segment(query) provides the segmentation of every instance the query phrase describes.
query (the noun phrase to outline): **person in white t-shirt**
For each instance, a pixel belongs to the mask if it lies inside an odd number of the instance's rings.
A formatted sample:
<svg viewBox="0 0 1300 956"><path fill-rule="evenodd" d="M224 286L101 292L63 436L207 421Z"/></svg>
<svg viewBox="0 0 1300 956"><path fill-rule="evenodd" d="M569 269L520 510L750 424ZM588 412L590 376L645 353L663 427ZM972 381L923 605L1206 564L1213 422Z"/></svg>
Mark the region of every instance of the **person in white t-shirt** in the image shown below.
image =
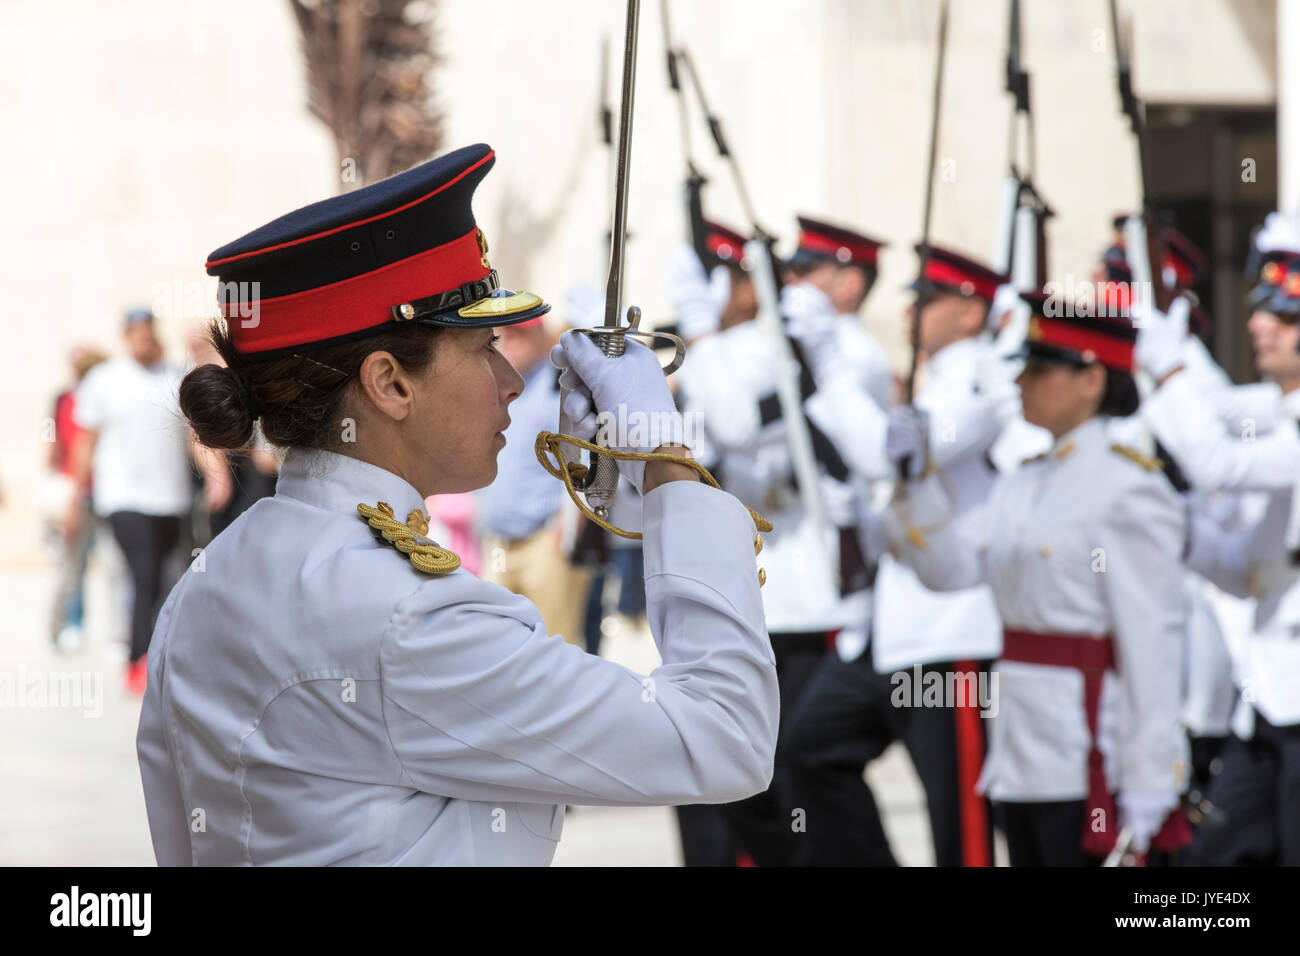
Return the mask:
<svg viewBox="0 0 1300 956"><path fill-rule="evenodd" d="M135 308L127 313L125 331L126 355L102 363L90 371L77 388L74 415L77 423L85 432L76 453L75 478L80 489L90 486L94 513L107 520L129 566L134 591L127 681L131 691L142 694L145 680L145 657L159 605L167 590L163 578L164 561L179 541L182 517L189 512L191 500L190 431L179 409L178 396L182 370L166 363L150 311ZM205 473L210 462L199 459ZM70 524L80 519L70 515Z"/></svg>

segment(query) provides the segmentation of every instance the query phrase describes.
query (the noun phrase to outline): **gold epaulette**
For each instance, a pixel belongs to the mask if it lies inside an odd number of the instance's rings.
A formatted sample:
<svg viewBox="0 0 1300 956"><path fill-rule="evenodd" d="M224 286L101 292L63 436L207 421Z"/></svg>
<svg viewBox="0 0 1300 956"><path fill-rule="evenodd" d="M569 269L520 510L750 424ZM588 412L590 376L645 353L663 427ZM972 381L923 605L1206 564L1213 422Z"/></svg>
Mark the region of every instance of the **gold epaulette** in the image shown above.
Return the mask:
<svg viewBox="0 0 1300 956"><path fill-rule="evenodd" d="M460 567L460 559L455 553L439 546L426 537L428 530L428 517L418 510L412 510L405 523L397 521L392 508L388 503L381 501L374 507L362 503L357 505L357 511L373 530L377 538L391 544L400 552L406 555L414 568L427 574L447 574Z"/></svg>
<svg viewBox="0 0 1300 956"><path fill-rule="evenodd" d="M1048 452L1044 452L1022 459L1020 465L1023 466L1038 461L1046 459L1048 456Z"/></svg>
<svg viewBox="0 0 1300 956"><path fill-rule="evenodd" d="M1110 449L1148 471L1161 471L1163 467L1159 459L1145 454L1131 447L1118 443L1111 443Z"/></svg>

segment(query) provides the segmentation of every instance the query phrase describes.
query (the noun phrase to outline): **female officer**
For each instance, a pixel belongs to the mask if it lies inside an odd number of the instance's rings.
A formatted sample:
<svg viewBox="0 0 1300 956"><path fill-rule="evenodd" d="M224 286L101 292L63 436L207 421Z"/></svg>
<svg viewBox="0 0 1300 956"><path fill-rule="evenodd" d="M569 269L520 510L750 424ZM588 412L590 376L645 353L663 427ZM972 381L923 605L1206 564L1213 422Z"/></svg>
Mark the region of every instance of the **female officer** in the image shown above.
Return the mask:
<svg viewBox="0 0 1300 956"><path fill-rule="evenodd" d="M259 418L267 440L288 450L274 496L256 503L205 550L170 595L154 630L137 745L153 842L159 864L550 864L561 829L564 804L645 805L732 801L765 790L771 776L779 699L755 569L756 525L744 506L671 460L619 462L621 471L643 492L648 618L664 664L645 678L548 634L532 603L455 567L458 559L426 538L425 496L476 489L492 482L520 377L495 349L493 327L528 320L548 309L535 295L502 291L469 208L472 192L495 159L489 147L478 144L365 188L291 212L211 254L207 270L219 278L227 329L213 328L214 343L229 365L196 368L182 384L181 404L200 441L217 448L241 447ZM582 438L593 435L597 410L668 420L673 401L652 352L631 341L623 358L609 360L588 339L571 333L554 356L576 393ZM618 450L682 452L677 423L667 440Z"/></svg>
<svg viewBox="0 0 1300 956"><path fill-rule="evenodd" d="M1004 626L1004 642L992 679L990 749L979 787L1001 806L1012 865L1083 865L1109 853L1122 827L1131 832L1135 851L1173 847L1182 782L1179 715L1183 616L1181 553L1186 529L1182 506L1156 462L1110 439L1107 418L1133 414L1139 401L1132 374L1135 330L1129 320L1055 314L1044 295L1025 295L1033 310L1020 385L1025 419L1052 432L1053 448L999 479L980 509L948 524L941 473L910 483L886 521L893 549L935 590L990 584ZM895 462L908 461L914 475L927 470L917 415L896 415L890 425L889 454Z"/></svg>

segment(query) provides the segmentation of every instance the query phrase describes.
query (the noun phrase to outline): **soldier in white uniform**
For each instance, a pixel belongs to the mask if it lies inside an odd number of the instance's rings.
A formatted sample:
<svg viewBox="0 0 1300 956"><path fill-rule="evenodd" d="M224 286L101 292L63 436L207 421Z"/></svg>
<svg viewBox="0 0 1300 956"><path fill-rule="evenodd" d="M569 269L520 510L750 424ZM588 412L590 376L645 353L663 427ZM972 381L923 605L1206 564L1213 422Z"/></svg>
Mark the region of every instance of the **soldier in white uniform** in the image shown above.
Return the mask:
<svg viewBox="0 0 1300 956"><path fill-rule="evenodd" d="M1205 795L1224 820L1221 826L1201 827L1189 856L1201 865L1264 864L1300 865L1300 670L1300 566L1289 549L1288 526L1296 521L1293 493L1300 466L1300 232L1280 217L1272 217L1263 234L1267 241L1258 285L1250 297L1255 309L1249 321L1259 371L1281 389L1276 408L1265 417L1275 420L1275 427L1262 432L1253 417L1225 416L1223 405L1238 389L1207 393L1179 358L1187 327L1186 311L1174 305L1168 315L1152 314L1142 329L1148 370L1161 382L1143 412L1155 432L1180 462L1193 485L1203 491L1226 490L1251 493L1250 499L1263 498L1246 527L1232 532L1197 522L1191 543L1191 563L1233 594L1257 598L1254 628L1236 661L1242 696L1233 721L1234 734L1221 755L1222 768ZM1277 242L1279 234L1288 233L1289 241Z"/></svg>
<svg viewBox="0 0 1300 956"><path fill-rule="evenodd" d="M784 713L791 713L809 679L842 629L860 624L869 614L869 573L852 527L858 508L849 470L831 441L809 422L820 486L816 489L828 518L825 534L805 508L794 475L790 442L777 389L778 377L785 374L778 345L753 318L725 327L717 334L694 339L681 379L687 412L700 414L710 442L717 450L721 482L746 504L761 510L774 526L761 554L768 578L763 590L765 613L777 661ZM823 284L838 296L836 343L852 338L851 322L865 335L856 312L874 280L878 241L837 229L833 251L809 249L811 220L803 220L805 228L794 264L795 271ZM783 742L778 750L774 783L769 792L725 809L740 845L759 866L795 863L804 843L792 828L793 809L787 777L789 749ZM870 387L883 394L884 375L865 347L848 352ZM817 388L807 358L799 364L799 387L805 399Z"/></svg>
<svg viewBox="0 0 1300 956"><path fill-rule="evenodd" d="M548 308L535 295L502 291L469 208L472 192L495 159L489 146L470 146L366 188L297 210L214 252L207 269L220 278L228 330L212 330L228 368L200 366L182 384L182 407L201 441L219 448L246 443L257 417L269 442L289 449L274 497L256 503L211 543L170 595L155 630L137 745L153 845L160 864L549 864L561 832L564 804L646 805L737 800L766 789L771 777L778 716L777 683L759 595L754 518L733 497L697 481L683 461L620 462L621 473L643 491L648 618L664 664L644 677L548 634L534 605L457 567L457 558L425 537L424 497L490 483L521 378L494 348L493 327L534 317ZM596 411L646 413L674 424L672 399L652 352L634 343L615 361L575 331L553 353L577 399L579 437L596 433Z"/></svg>
<svg viewBox="0 0 1300 956"><path fill-rule="evenodd" d="M886 555L879 560L868 653L856 661L826 660L795 717L796 780L801 804L809 807L810 864L873 865L894 863L872 794L862 780L862 768L898 739L904 742L925 788L936 864L943 866L992 865L992 830L986 802L974 792L983 759L984 735L976 706L899 707L895 692L903 678L910 683L963 672L979 681L1000 648L1001 628L991 594L983 585L960 592L937 593L925 587L909 568ZM920 328L926 376L915 403L928 413L930 460L955 494L957 519L986 498L996 474L988 454L1010 414L1019 416L1015 392L980 387L990 379L982 367L998 360L985 332L994 295L1005 277L963 256L932 246L924 279L931 287ZM817 374L825 384L810 401L810 414L826 428L863 478L893 478L884 450L887 413L854 389L851 376L840 374L835 350L819 346L812 308L799 313L808 355L818 355Z"/></svg>
<svg viewBox="0 0 1300 956"><path fill-rule="evenodd" d="M981 788L1001 807L1012 865L1085 865L1113 850L1122 827L1128 829L1136 852L1174 849L1188 837L1180 806L1186 750L1178 723L1184 616L1181 561L1186 525L1181 504L1155 462L1110 440L1105 418L1135 412L1138 397L1131 373L1135 331L1127 320L1048 315L1043 296L1026 295L1032 306L1025 370L1020 377L1025 418L1056 436L1052 451L997 481L988 500L965 522L950 521L952 502L935 475L912 483L886 520L891 545L931 588L966 588L985 581L993 591L1004 626L1003 645L994 671L996 708ZM889 457L923 469L929 441L914 415L898 415L891 423Z"/></svg>

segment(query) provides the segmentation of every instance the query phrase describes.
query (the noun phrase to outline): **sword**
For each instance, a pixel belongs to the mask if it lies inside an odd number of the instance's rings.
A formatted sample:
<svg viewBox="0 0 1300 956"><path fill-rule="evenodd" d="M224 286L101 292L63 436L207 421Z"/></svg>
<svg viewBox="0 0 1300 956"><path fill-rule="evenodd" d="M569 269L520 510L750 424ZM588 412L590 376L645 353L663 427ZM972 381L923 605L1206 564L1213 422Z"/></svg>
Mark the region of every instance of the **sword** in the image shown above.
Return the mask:
<svg viewBox="0 0 1300 956"><path fill-rule="evenodd" d="M1130 852L1134 838L1134 834L1130 827L1123 827L1120 832L1115 846L1102 863L1102 867L1131 867L1136 865L1136 857Z"/></svg>
<svg viewBox="0 0 1300 956"><path fill-rule="evenodd" d="M636 306L627 307L627 326L620 325L619 316L621 307L625 264L626 223L636 71L640 0L628 0L625 38L614 207L609 270L606 292L604 326L576 330L590 337L608 357L615 358L624 354L628 335L652 347L656 340L666 340L675 345L675 356L663 371L668 374L680 367L685 354L685 344L679 337L663 333L648 333L639 331L640 309ZM617 491L619 474L614 459L592 453L586 474L577 484L594 513L602 519L608 519L609 509ZM572 422L563 411L564 393L562 389L559 428L560 434L571 434ZM573 446L563 445L566 463L576 461L577 451ZM598 432L595 443L602 445L603 434Z"/></svg>

